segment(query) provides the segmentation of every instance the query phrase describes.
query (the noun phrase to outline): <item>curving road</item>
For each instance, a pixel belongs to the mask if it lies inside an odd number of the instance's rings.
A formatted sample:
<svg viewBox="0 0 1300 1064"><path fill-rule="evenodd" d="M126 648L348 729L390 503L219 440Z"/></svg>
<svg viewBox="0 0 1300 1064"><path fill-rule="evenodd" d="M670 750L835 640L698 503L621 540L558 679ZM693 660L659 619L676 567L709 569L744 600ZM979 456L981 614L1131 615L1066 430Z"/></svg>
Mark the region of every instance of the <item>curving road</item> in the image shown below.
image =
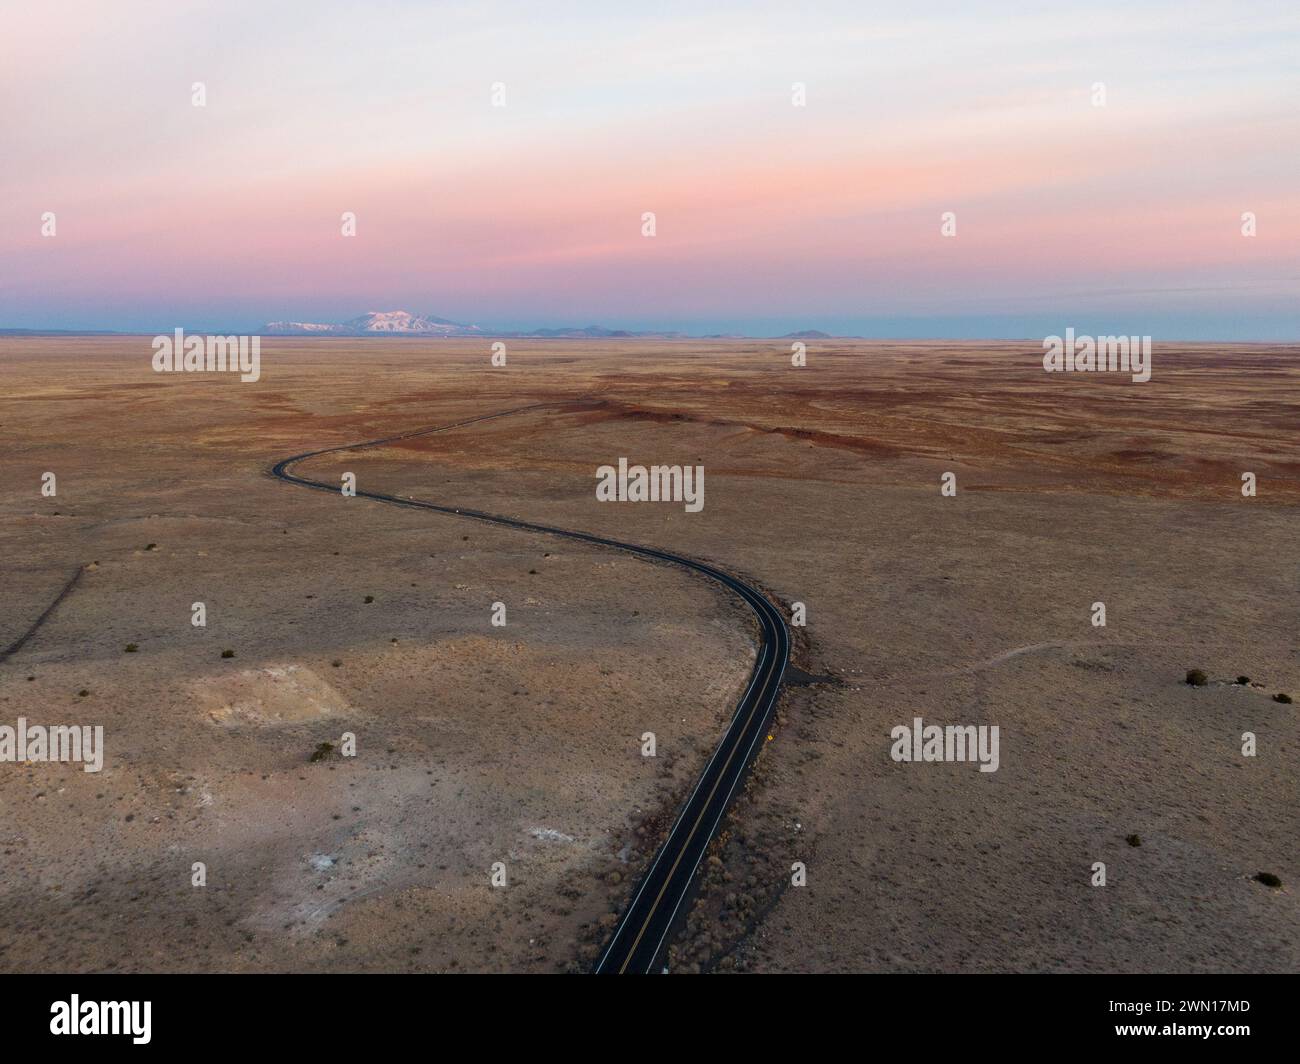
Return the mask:
<svg viewBox="0 0 1300 1064"><path fill-rule="evenodd" d="M782 615L762 593L730 574L699 561L670 552L562 528L507 518L467 508L449 506L357 489L356 496L400 506L428 510L598 545L681 566L716 581L741 597L754 612L761 628L761 642L750 682L727 729L632 898L593 971L599 974L650 973L660 964L667 936L685 899L689 896L695 873L731 799L759 749L780 690L789 655L789 633ZM281 460L269 472L271 476L295 485L338 494L341 486L299 477L289 470L297 463L313 457L385 444L556 405L535 404L384 438L306 452Z"/></svg>

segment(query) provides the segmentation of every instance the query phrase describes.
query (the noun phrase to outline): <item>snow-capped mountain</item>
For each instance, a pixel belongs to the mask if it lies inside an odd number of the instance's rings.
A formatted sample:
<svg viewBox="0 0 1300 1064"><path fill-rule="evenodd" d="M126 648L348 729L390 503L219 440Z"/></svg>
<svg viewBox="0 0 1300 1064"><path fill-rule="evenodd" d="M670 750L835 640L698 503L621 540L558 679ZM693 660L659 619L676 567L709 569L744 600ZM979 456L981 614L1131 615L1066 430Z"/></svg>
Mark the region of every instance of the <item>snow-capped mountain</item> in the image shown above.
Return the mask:
<svg viewBox="0 0 1300 1064"><path fill-rule="evenodd" d="M402 310L379 312L371 311L342 323L329 324L283 321L266 323L261 330L264 335L297 335L310 334L361 335L388 334L437 336L457 336L482 334L478 326L459 323L435 316L416 315Z"/></svg>

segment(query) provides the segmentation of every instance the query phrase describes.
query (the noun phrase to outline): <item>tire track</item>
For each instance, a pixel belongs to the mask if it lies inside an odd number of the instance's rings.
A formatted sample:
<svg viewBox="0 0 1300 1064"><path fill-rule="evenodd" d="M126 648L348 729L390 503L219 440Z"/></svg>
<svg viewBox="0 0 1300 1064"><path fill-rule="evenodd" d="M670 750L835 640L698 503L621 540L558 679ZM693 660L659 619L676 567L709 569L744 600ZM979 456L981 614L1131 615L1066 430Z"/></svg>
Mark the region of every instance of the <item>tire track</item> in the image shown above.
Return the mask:
<svg viewBox="0 0 1300 1064"><path fill-rule="evenodd" d="M3 663L20 650L48 619L80 580L85 571L84 565L77 570L50 604L40 615L28 630L6 648L0 651L0 663Z"/></svg>

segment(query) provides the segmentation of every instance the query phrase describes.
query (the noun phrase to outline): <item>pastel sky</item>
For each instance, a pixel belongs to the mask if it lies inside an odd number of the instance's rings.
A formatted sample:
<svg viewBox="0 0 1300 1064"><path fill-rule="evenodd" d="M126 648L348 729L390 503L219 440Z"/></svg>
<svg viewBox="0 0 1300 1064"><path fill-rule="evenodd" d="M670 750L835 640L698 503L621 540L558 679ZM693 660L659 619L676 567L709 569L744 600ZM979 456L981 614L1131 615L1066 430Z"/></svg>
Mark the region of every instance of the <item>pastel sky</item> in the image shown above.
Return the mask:
<svg viewBox="0 0 1300 1064"><path fill-rule="evenodd" d="M874 336L1039 336L1065 330L1146 333L1169 339L1300 339L1300 3L816 3L517 3L9 0L0 5L0 327L254 330L266 320L340 321L368 310L406 309L502 329L584 324L768 335L805 327ZM342 212L356 212L357 237L340 236ZM957 236L940 235L942 212L956 212ZM642 212L656 213L657 236L641 236ZM1257 215L1257 237L1241 236L1244 211ZM207 107L192 107L192 83L206 84ZM56 212L57 236L40 235L45 211ZM793 83L806 84L806 107L792 106ZM505 107L492 106L495 82L505 84ZM1094 83L1105 83L1105 106L1093 106Z"/></svg>

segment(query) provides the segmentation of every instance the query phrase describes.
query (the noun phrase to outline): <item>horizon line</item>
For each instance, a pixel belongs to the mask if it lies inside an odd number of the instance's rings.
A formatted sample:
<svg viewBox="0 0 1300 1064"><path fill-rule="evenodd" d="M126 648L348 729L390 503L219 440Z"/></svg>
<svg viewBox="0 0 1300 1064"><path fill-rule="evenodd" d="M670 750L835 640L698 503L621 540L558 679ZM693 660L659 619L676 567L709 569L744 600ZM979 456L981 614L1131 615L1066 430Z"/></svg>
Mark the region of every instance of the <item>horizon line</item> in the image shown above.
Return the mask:
<svg viewBox="0 0 1300 1064"><path fill-rule="evenodd" d="M255 336L260 339L283 340L369 341L380 340L415 341L459 341L490 340L502 337L522 340L560 342L630 342L639 341L682 342L693 341L726 342L774 340L801 340L887 343L1044 343L1045 336L922 336L827 334L815 338L796 334L821 330L803 330L777 335L725 334L689 334L676 330L615 330L628 334L610 336L574 335L546 335L517 330L484 331L480 334L454 334L385 332L329 333L269 333L198 329L184 329L189 335L220 336ZM147 338L173 334L180 325L164 331L93 329L58 329L15 327L0 327L0 338L118 337ZM1283 340L1255 339L1153 337L1153 342L1191 346L1218 345L1243 346L1300 346L1300 338ZM1126 333L1098 333L1102 336L1130 336ZM548 327L552 332L563 331L565 327ZM572 327L575 332L585 327Z"/></svg>

